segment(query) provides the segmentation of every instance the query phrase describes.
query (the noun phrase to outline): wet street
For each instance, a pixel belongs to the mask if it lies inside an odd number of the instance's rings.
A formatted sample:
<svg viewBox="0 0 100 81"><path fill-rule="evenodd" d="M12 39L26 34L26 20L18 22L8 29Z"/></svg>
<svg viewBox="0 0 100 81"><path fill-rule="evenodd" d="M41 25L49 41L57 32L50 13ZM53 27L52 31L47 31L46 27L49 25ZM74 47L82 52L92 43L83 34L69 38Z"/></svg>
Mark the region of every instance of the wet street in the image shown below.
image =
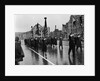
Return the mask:
<svg viewBox="0 0 100 81"><path fill-rule="evenodd" d="M68 41L63 41L63 50L60 46L60 50L59 48L59 44L58 46L59 42L58 40L57 42L57 46L53 47L52 47L48 45L47 50L47 51L44 57L43 58L43 54L41 50L38 50L38 53L32 49L28 47L25 45L23 40L22 39L21 44L25 57L24 56L23 61L20 61L19 64L22 65L70 65L69 59L68 56L68 52L69 46L68 45ZM80 53L80 49L78 49L78 52L75 52L76 60L76 65L84 65L84 48L82 48L82 53ZM72 57L72 51L71 54L71 62L73 58Z"/></svg>

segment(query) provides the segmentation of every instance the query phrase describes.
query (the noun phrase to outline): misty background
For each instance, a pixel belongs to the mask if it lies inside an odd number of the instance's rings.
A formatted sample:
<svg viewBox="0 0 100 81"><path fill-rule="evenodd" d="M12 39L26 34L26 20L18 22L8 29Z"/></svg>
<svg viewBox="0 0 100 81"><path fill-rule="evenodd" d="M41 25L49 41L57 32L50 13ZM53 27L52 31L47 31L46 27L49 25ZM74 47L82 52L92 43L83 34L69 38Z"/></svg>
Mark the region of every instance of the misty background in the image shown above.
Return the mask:
<svg viewBox="0 0 100 81"><path fill-rule="evenodd" d="M50 27L50 31L54 31L55 27L56 24L57 28L57 29L62 30L62 24L66 24L69 20L70 19L70 15L68 14L16 14L15 13L14 18L15 32L26 32L31 30L31 26L33 26L38 23L42 26L44 26L44 20L45 22L44 17L47 17L47 26Z"/></svg>

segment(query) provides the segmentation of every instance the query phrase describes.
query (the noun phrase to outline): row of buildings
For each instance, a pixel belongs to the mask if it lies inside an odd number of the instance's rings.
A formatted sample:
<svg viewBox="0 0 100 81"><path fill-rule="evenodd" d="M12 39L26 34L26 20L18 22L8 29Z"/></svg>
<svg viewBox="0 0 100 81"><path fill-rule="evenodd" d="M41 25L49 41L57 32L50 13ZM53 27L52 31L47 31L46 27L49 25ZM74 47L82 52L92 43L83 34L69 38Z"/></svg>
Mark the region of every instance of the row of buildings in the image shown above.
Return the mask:
<svg viewBox="0 0 100 81"><path fill-rule="evenodd" d="M57 37L58 38L63 36L62 31L62 30L57 29L57 28L56 24L55 27L54 31L50 32L49 35L51 37Z"/></svg>
<svg viewBox="0 0 100 81"><path fill-rule="evenodd" d="M32 25L30 31L20 33L18 32L15 33L15 38L16 36L19 37L20 40L25 39L33 38L38 37L49 37L50 31L50 27L47 27L47 23L46 20L47 18L45 16L44 20L45 18L45 22L44 26L43 26L38 23L33 26Z"/></svg>
<svg viewBox="0 0 100 81"><path fill-rule="evenodd" d="M47 18L46 17L44 18L45 20L44 26L41 26L38 22L36 25L32 26L31 25L31 30L29 31L18 34L14 34L17 36L21 39L25 39L39 37L57 37L57 38L61 37L66 39L67 37L68 39L69 34L72 33L76 33L81 34L84 39L84 15L71 15L69 21L65 23L67 24L62 24L62 30L57 29L57 28L56 24L55 27L54 31L50 32L50 27L47 27L47 23L46 20Z"/></svg>
<svg viewBox="0 0 100 81"><path fill-rule="evenodd" d="M43 31L44 27L40 26L42 27L39 27L39 34L36 33L37 29L35 25L34 27L32 27L30 31L20 33L18 32L15 33L15 38L16 36L19 37L21 40L26 39L38 37L44 37ZM47 27L47 32L48 30L47 35L47 37L49 37L50 29L50 27ZM39 23L39 25L40 25L40 24Z"/></svg>
<svg viewBox="0 0 100 81"><path fill-rule="evenodd" d="M57 38L61 37L66 40L66 38L67 40L70 33L74 34L72 33L81 34L81 35L84 39L84 15L71 15L69 21L65 23L67 24L62 24L62 30L57 29L56 24L55 26L55 30L52 32L50 32L50 36L53 37L59 37Z"/></svg>
<svg viewBox="0 0 100 81"><path fill-rule="evenodd" d="M72 15L71 14L70 19L66 24L62 24L62 32L65 38L69 38L68 37L70 33L75 33L83 35L81 36L84 37L84 15Z"/></svg>

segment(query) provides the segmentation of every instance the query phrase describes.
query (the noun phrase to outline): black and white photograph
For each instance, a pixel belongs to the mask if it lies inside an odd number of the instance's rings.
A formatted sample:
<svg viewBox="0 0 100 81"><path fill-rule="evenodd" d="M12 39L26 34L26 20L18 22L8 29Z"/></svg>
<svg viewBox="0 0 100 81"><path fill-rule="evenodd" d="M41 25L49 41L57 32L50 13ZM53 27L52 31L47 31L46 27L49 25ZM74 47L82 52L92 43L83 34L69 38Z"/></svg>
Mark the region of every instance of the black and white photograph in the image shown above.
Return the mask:
<svg viewBox="0 0 100 81"><path fill-rule="evenodd" d="M84 15L82 14L77 15L65 14L28 14L16 14L14 15L15 21L15 65L84 65Z"/></svg>
<svg viewBox="0 0 100 81"><path fill-rule="evenodd" d="M95 74L95 49L94 51L95 43L94 45L95 39L95 11L95 6L93 5L5 5L5 76L94 76Z"/></svg>

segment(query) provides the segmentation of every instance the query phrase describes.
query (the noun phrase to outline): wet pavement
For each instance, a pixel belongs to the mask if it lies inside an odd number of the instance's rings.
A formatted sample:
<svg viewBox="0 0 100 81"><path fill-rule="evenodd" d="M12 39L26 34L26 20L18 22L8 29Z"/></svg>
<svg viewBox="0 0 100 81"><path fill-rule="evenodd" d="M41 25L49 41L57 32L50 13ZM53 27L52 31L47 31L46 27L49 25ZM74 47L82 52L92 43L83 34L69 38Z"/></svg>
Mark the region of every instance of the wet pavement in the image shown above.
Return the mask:
<svg viewBox="0 0 100 81"><path fill-rule="evenodd" d="M32 49L28 47L24 44L23 40L22 39L21 44L25 57L24 56L23 61L19 62L20 65L70 65L70 63L68 57L68 52L69 46L68 45L68 41L63 41L63 49L60 47L59 49L59 41L57 41L57 46L53 47L52 47L49 45L48 44L47 51L44 57L43 58L43 54L41 50L38 50L38 53ZM84 65L84 48L82 48L82 52L81 54L80 49L77 50L79 51L75 53L76 57L76 65ZM72 57L72 51L71 54L71 62L73 58Z"/></svg>

